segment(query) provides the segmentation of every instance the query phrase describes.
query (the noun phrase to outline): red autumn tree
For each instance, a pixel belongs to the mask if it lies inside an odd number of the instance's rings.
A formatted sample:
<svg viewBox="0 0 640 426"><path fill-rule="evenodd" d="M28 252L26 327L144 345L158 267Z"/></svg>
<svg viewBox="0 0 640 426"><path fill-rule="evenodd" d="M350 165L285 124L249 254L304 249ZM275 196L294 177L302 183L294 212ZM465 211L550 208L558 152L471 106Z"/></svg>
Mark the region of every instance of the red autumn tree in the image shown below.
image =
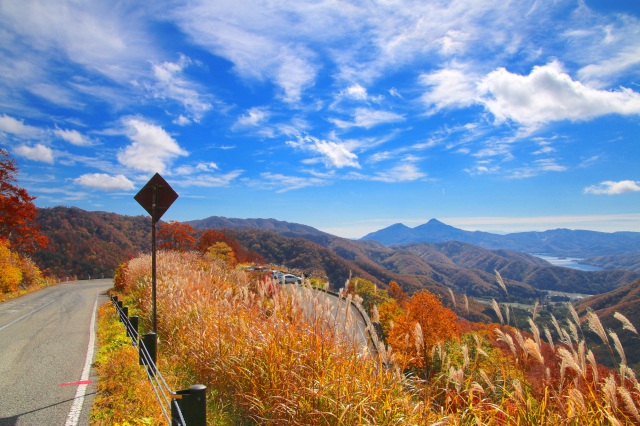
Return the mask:
<svg viewBox="0 0 640 426"><path fill-rule="evenodd" d="M412 295L405 307L405 312L395 319L394 327L390 330L388 342L406 367L422 370L427 374L431 359L431 349L438 343L456 336L457 332L456 314L442 305L441 301L434 295L427 291L422 291Z"/></svg>
<svg viewBox="0 0 640 426"><path fill-rule="evenodd" d="M391 281L388 286L387 293L391 298L395 299L399 306L403 306L408 302L409 298L408 294L403 291L403 290L396 281Z"/></svg>
<svg viewBox="0 0 640 426"><path fill-rule="evenodd" d="M38 247L45 248L49 240L45 236L40 234L40 229L36 221L36 208L32 201L37 197L30 196L26 190L16 185L18 170L17 165L6 150L0 148L0 238L9 240L13 250L23 254L33 253Z"/></svg>
<svg viewBox="0 0 640 426"><path fill-rule="evenodd" d="M197 250L203 253L207 252L209 248L218 242L224 242L230 246L227 241L228 238L221 232L216 230L208 229L201 233L196 246Z"/></svg>
<svg viewBox="0 0 640 426"><path fill-rule="evenodd" d="M183 251L193 250L195 247L196 240L195 236L196 232L191 225L175 221L170 221L160 225L158 232L158 237L160 241L158 248L165 249Z"/></svg>

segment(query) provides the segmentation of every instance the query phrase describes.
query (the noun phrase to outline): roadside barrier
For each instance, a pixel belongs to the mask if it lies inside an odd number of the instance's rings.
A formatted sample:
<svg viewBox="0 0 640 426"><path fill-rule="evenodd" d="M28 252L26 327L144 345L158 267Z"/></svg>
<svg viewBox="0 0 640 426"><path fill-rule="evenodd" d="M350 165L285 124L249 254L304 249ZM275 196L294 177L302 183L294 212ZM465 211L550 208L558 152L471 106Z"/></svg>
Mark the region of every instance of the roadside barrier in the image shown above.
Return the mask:
<svg viewBox="0 0 640 426"><path fill-rule="evenodd" d="M139 364L143 365L167 422L173 426L206 426L206 386L199 384L193 385L188 389L175 391L171 390L162 376L156 365L157 349L157 338L156 333L150 332L140 337L138 332L139 318L135 316L128 317L128 307L123 306L123 302L118 300L117 296L109 296L126 330L127 335L131 340L133 346L138 348L139 358Z"/></svg>
<svg viewBox="0 0 640 426"><path fill-rule="evenodd" d="M365 330L366 336L363 336L367 342L367 346L371 349L374 355L378 357L382 362L383 366L388 367L391 365L389 361L385 343L386 339L381 324L370 320L369 316L361 305L352 299L345 297L342 291L336 292L324 288L316 287L311 287L304 282L296 284L301 287L308 287L315 291L321 292L336 298L351 306L346 307L355 309L365 326ZM277 284L287 285L282 281L274 280Z"/></svg>

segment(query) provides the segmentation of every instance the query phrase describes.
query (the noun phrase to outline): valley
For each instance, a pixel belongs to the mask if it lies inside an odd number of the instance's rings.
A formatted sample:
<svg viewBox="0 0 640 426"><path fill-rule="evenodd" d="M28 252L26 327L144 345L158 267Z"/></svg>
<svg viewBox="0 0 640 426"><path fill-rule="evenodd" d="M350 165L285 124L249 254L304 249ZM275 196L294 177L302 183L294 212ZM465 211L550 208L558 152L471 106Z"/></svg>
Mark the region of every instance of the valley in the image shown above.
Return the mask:
<svg viewBox="0 0 640 426"><path fill-rule="evenodd" d="M609 234L563 230L500 236L493 234L463 231L433 220L418 228L424 239L433 241L388 243L393 230L406 241L406 229L399 227L379 231L379 242L371 235L359 240L351 240L325 233L309 226L270 219L235 219L212 216L208 218L187 223L197 235L208 229L218 229L242 247L260 256L268 263L283 266L306 276L325 280L334 291L344 286L349 277L359 277L369 280L384 289L394 280L409 294L424 288L438 295L446 302L451 290L457 299L467 296L471 300L469 312L457 312L473 321L488 321L490 317L485 306L472 300L479 299L532 304L551 295L556 301L559 294L606 294L640 279L640 272L624 269L606 269L591 271L552 265L549 248L534 252L532 242L538 234L546 234L545 242L557 248L555 257L582 257L581 250L588 245L587 253L604 255L614 247L627 247L617 255L631 256L640 240L638 233L617 233ZM144 216L126 216L102 212L90 212L75 208L58 207L50 209L40 209L38 215L44 234L51 240L48 248L34 254L34 259L45 272L60 277L71 274L80 277L110 276L118 265L132 256L150 251L150 220ZM508 293L504 292L496 282L496 270L503 276ZM525 253L547 253L542 257ZM509 248L496 246L501 241ZM453 239L472 240L477 244Z"/></svg>

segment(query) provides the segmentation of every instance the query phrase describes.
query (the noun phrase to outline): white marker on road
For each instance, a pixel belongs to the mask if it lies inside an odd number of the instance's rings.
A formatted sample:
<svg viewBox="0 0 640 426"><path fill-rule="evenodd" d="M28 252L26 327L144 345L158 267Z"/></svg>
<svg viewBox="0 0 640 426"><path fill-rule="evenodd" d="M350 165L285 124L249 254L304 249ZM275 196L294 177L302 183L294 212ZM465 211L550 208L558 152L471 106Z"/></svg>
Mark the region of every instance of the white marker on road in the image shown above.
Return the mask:
<svg viewBox="0 0 640 426"><path fill-rule="evenodd" d="M77 426L80 416L89 381L89 375L94 354L95 336L95 321L98 299L98 295L96 295L96 299L94 305L90 327L90 334L88 347L84 366L79 383L74 400L66 421L65 426Z"/></svg>

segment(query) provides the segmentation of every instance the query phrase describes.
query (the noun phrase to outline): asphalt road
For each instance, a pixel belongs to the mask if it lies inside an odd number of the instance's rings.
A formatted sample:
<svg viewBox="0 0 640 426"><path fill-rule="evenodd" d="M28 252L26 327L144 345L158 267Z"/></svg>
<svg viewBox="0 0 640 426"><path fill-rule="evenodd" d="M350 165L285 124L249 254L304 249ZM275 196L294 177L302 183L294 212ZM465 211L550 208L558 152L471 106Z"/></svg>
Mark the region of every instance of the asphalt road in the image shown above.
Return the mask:
<svg viewBox="0 0 640 426"><path fill-rule="evenodd" d="M46 288L20 298L11 300L0 304L0 426L27 425L31 426L48 425L89 425L88 418L95 392L94 378L91 369L95 344L95 333L93 328L96 308L108 300L106 290L112 287L112 279L102 279L66 283Z"/></svg>
<svg viewBox="0 0 640 426"><path fill-rule="evenodd" d="M318 315L322 316L328 325L342 333L343 337L357 344L362 350L366 349L373 354L378 354L378 348L370 336L370 330L374 329L353 304L347 304L346 300L326 292L295 284L285 284L285 289L299 294L301 306L305 314L310 321L314 321Z"/></svg>

